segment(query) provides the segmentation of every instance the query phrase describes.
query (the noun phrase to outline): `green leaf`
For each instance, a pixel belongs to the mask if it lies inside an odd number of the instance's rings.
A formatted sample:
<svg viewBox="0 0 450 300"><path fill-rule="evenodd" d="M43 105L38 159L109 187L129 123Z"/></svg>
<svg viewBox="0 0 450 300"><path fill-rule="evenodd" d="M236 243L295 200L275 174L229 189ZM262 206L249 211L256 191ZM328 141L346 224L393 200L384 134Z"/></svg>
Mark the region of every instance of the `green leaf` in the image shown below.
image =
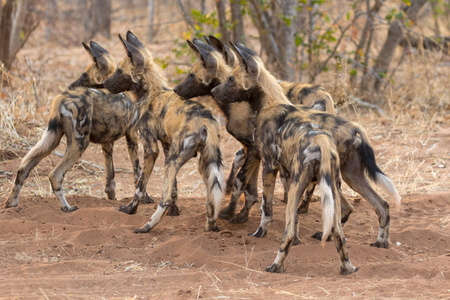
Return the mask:
<svg viewBox="0 0 450 300"><path fill-rule="evenodd" d="M356 76L358 72L357 73L357 69L354 69L354 68L350 70L349 73L350 76Z"/></svg>

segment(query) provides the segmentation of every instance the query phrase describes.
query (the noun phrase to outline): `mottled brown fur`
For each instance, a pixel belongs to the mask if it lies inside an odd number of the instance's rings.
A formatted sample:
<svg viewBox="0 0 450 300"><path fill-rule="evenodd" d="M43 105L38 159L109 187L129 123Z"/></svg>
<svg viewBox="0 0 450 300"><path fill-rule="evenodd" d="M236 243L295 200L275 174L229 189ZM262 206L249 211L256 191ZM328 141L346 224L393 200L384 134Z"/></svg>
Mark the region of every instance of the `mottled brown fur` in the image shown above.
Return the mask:
<svg viewBox="0 0 450 300"><path fill-rule="evenodd" d="M90 142L101 144L104 156L106 173L105 193L109 199L115 199L115 188L114 169L112 157L113 151L113 143L122 136L126 136L128 149L136 182L141 172L139 164L138 151L138 139L136 126L137 114L133 103L126 94L112 95L104 90L85 88L101 85L102 81L114 72L115 66L114 60L105 49L101 48L98 44L91 42L91 47L83 43L86 50L90 55L94 62L86 68L81 77L70 85L70 90L64 92L53 99L51 106L48 127L42 138L23 159L19 168L13 188L5 203L5 207L12 207L18 205L20 190L29 173L42 159L50 154L58 146L63 134L67 139L67 149L62 159L49 175L50 181L55 195L59 201L62 210L68 212L78 209L68 204L62 192L62 183L64 175L82 155ZM152 202L151 198L145 199Z"/></svg>
<svg viewBox="0 0 450 300"><path fill-rule="evenodd" d="M237 150L227 182L226 193L232 193L229 206L221 212L221 217L228 218L230 222L244 223L248 218L249 210L257 200L257 175L252 173L259 171L259 158L257 153L254 149L253 134L255 126L255 115L247 103L243 102L236 103L218 104L228 120L226 126L228 132L241 142L244 148ZM192 50L196 53L200 60L195 63L186 79L174 88L175 92L185 99L198 96L209 95L212 88L223 82L232 69L237 59L231 50L211 35L207 40L210 46L195 38L193 43L186 41ZM297 95L300 91L299 86L303 86L307 92L303 92L304 104L314 106L316 101L320 104L315 108L325 110L321 103L326 103L329 110L334 112L334 107L330 95L320 87L316 88L306 84L291 84L298 88L291 95ZM235 206L243 191L245 195L245 203L240 212L234 217ZM286 181L281 177L286 191ZM314 185L307 190L313 191ZM287 86L286 93L292 86ZM285 191L285 200L288 195ZM312 191L307 194L312 196Z"/></svg>
<svg viewBox="0 0 450 300"><path fill-rule="evenodd" d="M105 87L112 92L116 93L129 90L137 96L136 104L139 108L140 116L138 123L139 131L144 148L144 169L138 182L136 191L132 201L127 205L120 208L122 212L133 213L137 208L139 199L143 196L156 159L159 153L157 141L161 142L165 155L164 187L161 199L157 209L149 221L141 228L135 230L135 232L148 232L156 225L170 205L176 209L169 214L178 214L176 207L177 196L176 185L176 175L183 164L200 152L199 170L203 177L207 190L206 212L207 216L206 230L218 231L216 221L223 194L224 185L223 180L222 160L219 144L219 125L210 111L197 102L181 100L179 96L169 89L160 69L153 61L151 54L144 46L131 32L127 32L127 40L121 39L128 56L121 61L114 75L105 81Z"/></svg>
<svg viewBox="0 0 450 300"><path fill-rule="evenodd" d="M326 130L332 134L340 157L340 164L342 175L347 184L369 202L377 213L380 226L377 241L372 246L387 248L389 244L389 225L390 221L389 212L389 205L372 187L367 178L365 173L383 188L400 203L400 198L394 185L390 180L378 167L375 160L374 152L370 144L369 139L364 129L359 125L334 115L315 111L301 105L296 106L304 113L308 115L317 127ZM353 210L352 206L346 199L342 192L340 196L342 200L342 223L344 224L348 219ZM234 194L237 188L245 189L247 187L242 184L237 186L236 186L229 204L223 211L229 215L233 215L236 204L240 194L236 197ZM303 213L307 212L313 191L314 191L314 185L310 185L305 194L304 200L299 208L299 212ZM235 219L242 220L246 220L249 211L255 201L246 201L244 206ZM236 129L245 128L247 132L251 132L251 124L247 123L243 124L235 123ZM259 158L257 155L249 161L253 164L259 164ZM223 81L224 74L217 74L216 77ZM204 53L201 53L203 58L211 57ZM236 182L240 183L238 174ZM249 48L245 48L247 51L252 52ZM226 107L224 103L218 105ZM223 59L218 61L224 64ZM196 65L202 65L198 61ZM250 114L247 120L252 118ZM240 118L245 119L245 115ZM250 166L250 170L255 169ZM246 112L241 109L240 112ZM241 103L246 101L236 102Z"/></svg>
<svg viewBox="0 0 450 300"><path fill-rule="evenodd" d="M265 236L273 215L272 205L276 175L279 169L283 171L287 178L289 190L286 212L286 224L285 231L276 260L265 270L271 272L281 272L284 268L284 261L291 247L299 237L297 209L301 198L306 189L311 183L320 182L320 189L324 226L322 239L324 242L333 230L336 246L340 259L341 273L345 274L354 273L357 269L350 263L341 224L341 210L338 189L340 189L339 162L339 157L330 133L320 128L309 118L309 114L292 105L284 95L282 89L273 76L266 70L258 57L249 55L239 49L243 59L241 67L234 70L225 82L216 87L211 91L213 96L219 103L236 102L247 102L257 116L255 138L258 151L262 159L263 171L263 194L261 208L262 217L260 226L253 236L260 237Z"/></svg>

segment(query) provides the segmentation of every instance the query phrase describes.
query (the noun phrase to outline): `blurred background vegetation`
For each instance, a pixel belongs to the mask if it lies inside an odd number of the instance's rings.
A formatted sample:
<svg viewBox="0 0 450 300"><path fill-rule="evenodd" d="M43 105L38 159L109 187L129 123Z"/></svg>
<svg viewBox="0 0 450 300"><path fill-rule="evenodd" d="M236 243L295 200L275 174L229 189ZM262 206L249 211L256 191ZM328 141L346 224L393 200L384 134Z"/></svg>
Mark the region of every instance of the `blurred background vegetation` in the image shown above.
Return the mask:
<svg viewBox="0 0 450 300"><path fill-rule="evenodd" d="M49 98L62 90L79 75L89 62L81 47L81 41L97 40L119 60L123 55L116 35L131 30L140 37L153 53L156 60L166 70L168 79L175 85L196 59L184 40L211 34L225 41L241 41L261 55L268 67L279 79L322 84L334 95L336 103L342 100L364 106L380 108L395 104L412 105L420 110L448 111L450 52L450 0L400 0L392 1L370 0L128 0L121 1L113 0L0 0L0 63L1 87L0 100L5 112L2 124L10 117L12 123L17 122L17 103L23 102L33 111L47 105Z"/></svg>

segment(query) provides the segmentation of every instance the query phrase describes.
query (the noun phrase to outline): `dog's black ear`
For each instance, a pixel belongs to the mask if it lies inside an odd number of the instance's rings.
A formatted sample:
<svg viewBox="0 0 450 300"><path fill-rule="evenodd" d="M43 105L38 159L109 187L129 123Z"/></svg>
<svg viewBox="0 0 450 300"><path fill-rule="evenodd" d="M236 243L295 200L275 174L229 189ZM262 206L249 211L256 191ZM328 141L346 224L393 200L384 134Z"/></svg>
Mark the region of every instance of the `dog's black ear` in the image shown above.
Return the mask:
<svg viewBox="0 0 450 300"><path fill-rule="evenodd" d="M201 55L199 51L196 46L196 45L193 44L190 40L186 40L186 41L188 45L194 52L199 59L201 59Z"/></svg>
<svg viewBox="0 0 450 300"><path fill-rule="evenodd" d="M257 56L257 55L254 51L247 47L243 44L239 42L236 41L235 43L236 47L243 51L244 51L248 54L252 56Z"/></svg>
<svg viewBox="0 0 450 300"><path fill-rule="evenodd" d="M94 61L98 69L102 70L109 71L109 63L105 56L109 54L109 52L105 49L101 47L98 43L91 41L90 43L90 47L92 52Z"/></svg>
<svg viewBox="0 0 450 300"><path fill-rule="evenodd" d="M227 65L232 66L234 66L236 58L231 49L227 46L221 41L217 38L211 35L209 37L210 45L212 46L220 52L222 53Z"/></svg>
<svg viewBox="0 0 450 300"><path fill-rule="evenodd" d="M129 58L131 59L131 61L136 68L138 70L143 69L145 65L145 58L137 47L122 38L120 34L119 33L119 38L122 42Z"/></svg>
<svg viewBox="0 0 450 300"><path fill-rule="evenodd" d="M82 44L84 48L91 58L93 61L94 59L91 49L89 45L83 42L82 43Z"/></svg>
<svg viewBox="0 0 450 300"><path fill-rule="evenodd" d="M146 48L145 47L135 35L129 30L128 29L126 37L128 42L132 44L134 46L139 49L144 48Z"/></svg>
<svg viewBox="0 0 450 300"><path fill-rule="evenodd" d="M210 50L207 50L201 47L198 47L199 52L204 65L207 69L216 69L218 64L216 59L212 54Z"/></svg>
<svg viewBox="0 0 450 300"><path fill-rule="evenodd" d="M241 66L243 66L250 77L256 80L258 78L260 70L259 67L258 63L257 63L252 55L245 51L240 49L241 48L234 46L236 45L230 42L231 45L233 50L234 50L237 55L240 62Z"/></svg>
<svg viewBox="0 0 450 300"><path fill-rule="evenodd" d="M197 38L194 38L193 40L193 44L199 48L203 48L205 50L210 51L214 51L214 48L210 45Z"/></svg>

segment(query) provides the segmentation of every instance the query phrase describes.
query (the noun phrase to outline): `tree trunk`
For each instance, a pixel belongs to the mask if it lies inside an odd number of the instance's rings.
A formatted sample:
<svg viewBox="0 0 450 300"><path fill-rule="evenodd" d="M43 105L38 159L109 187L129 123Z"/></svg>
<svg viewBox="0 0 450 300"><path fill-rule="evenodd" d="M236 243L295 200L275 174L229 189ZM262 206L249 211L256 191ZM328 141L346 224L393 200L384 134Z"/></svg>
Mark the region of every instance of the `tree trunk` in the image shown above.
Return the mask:
<svg viewBox="0 0 450 300"><path fill-rule="evenodd" d="M10 42L9 44L11 34L12 26L12 16L13 6L14 0L7 0L2 9L1 13L0 34L0 41L3 41L0 44L0 60L4 65L6 69L10 69L12 62L10 59Z"/></svg>
<svg viewBox="0 0 450 300"><path fill-rule="evenodd" d="M239 41L245 44L244 26L242 12L241 13L242 6L240 0L230 0L231 14L232 18L233 38L234 41Z"/></svg>
<svg viewBox="0 0 450 300"><path fill-rule="evenodd" d="M92 0L87 2L87 12L88 10L87 18L85 22L85 40L89 40L95 37L96 33L99 33L109 39L111 37L110 33L111 19L111 0Z"/></svg>
<svg viewBox="0 0 450 300"><path fill-rule="evenodd" d="M281 22L280 42L278 43L280 47L280 71L279 71L281 79L291 81L295 81L294 62L294 58L296 53L295 36L294 38L295 31L294 27L295 25L294 21L296 13L295 8L296 0L287 0L282 3L282 13L284 18Z"/></svg>
<svg viewBox="0 0 450 300"><path fill-rule="evenodd" d="M217 9L218 13L219 25L219 31L221 35L221 39L223 43L228 44L230 40L229 32L228 31L226 27L226 23L227 23L226 19L225 8L225 0L216 0Z"/></svg>
<svg viewBox="0 0 450 300"><path fill-rule="evenodd" d="M374 26L373 22L374 16L379 11L382 6L382 2L379 0L375 0L374 6L370 9L370 0L366 0L367 10L367 19L358 44L356 49L354 58L357 63L361 58L361 54L364 48L366 48L364 55L366 60L369 56L370 52L370 48ZM350 82L352 87L356 87L356 81L358 77L356 73L350 76ZM357 65L355 63L354 68L357 68ZM364 75L365 74L366 70L363 70Z"/></svg>
<svg viewBox="0 0 450 300"><path fill-rule="evenodd" d="M10 40L10 47L9 51L10 55L17 52L20 47L21 41L22 40L21 33L22 30L25 22L25 18L27 13L27 8L29 1L30 0L20 0L22 1L17 1L17 6L15 10L14 16L14 20L12 26Z"/></svg>
<svg viewBox="0 0 450 300"><path fill-rule="evenodd" d="M57 5L56 0L48 0L45 12L46 23L45 34L45 41L47 41L51 40L52 36L52 30L55 25L55 17L58 13L58 9Z"/></svg>
<svg viewBox="0 0 450 300"><path fill-rule="evenodd" d="M148 14L149 20L148 35L149 43L152 43L154 38L154 32L153 28L154 20L154 0L149 0L148 3Z"/></svg>
<svg viewBox="0 0 450 300"><path fill-rule="evenodd" d="M309 81L313 83L315 81L316 73L317 57L315 56L314 45L316 42L317 38L317 34L316 34L314 29L316 25L317 18L316 13L318 8L318 4L312 2L314 1L310 0L308 6L312 7L309 11L309 16L308 39L308 43L309 53L308 51L309 59Z"/></svg>
<svg viewBox="0 0 450 300"><path fill-rule="evenodd" d="M267 16L261 8L256 0L250 0L253 8L251 12L257 26L258 32L259 32L262 51L266 51L268 63L271 63L275 61L279 63L278 59L279 55L279 48L277 43L272 33L269 20L268 20Z"/></svg>
<svg viewBox="0 0 450 300"><path fill-rule="evenodd" d="M396 49L399 44L404 37L403 28L403 23L399 20L395 20L391 23L386 40L376 60L374 68L375 72L382 75L381 77L387 73ZM417 15L419 11L428 0L416 0L411 2L411 6L407 7L406 13L408 17L413 23L413 24L417 24ZM374 83L374 89L378 90L381 84L381 80L377 77Z"/></svg>

